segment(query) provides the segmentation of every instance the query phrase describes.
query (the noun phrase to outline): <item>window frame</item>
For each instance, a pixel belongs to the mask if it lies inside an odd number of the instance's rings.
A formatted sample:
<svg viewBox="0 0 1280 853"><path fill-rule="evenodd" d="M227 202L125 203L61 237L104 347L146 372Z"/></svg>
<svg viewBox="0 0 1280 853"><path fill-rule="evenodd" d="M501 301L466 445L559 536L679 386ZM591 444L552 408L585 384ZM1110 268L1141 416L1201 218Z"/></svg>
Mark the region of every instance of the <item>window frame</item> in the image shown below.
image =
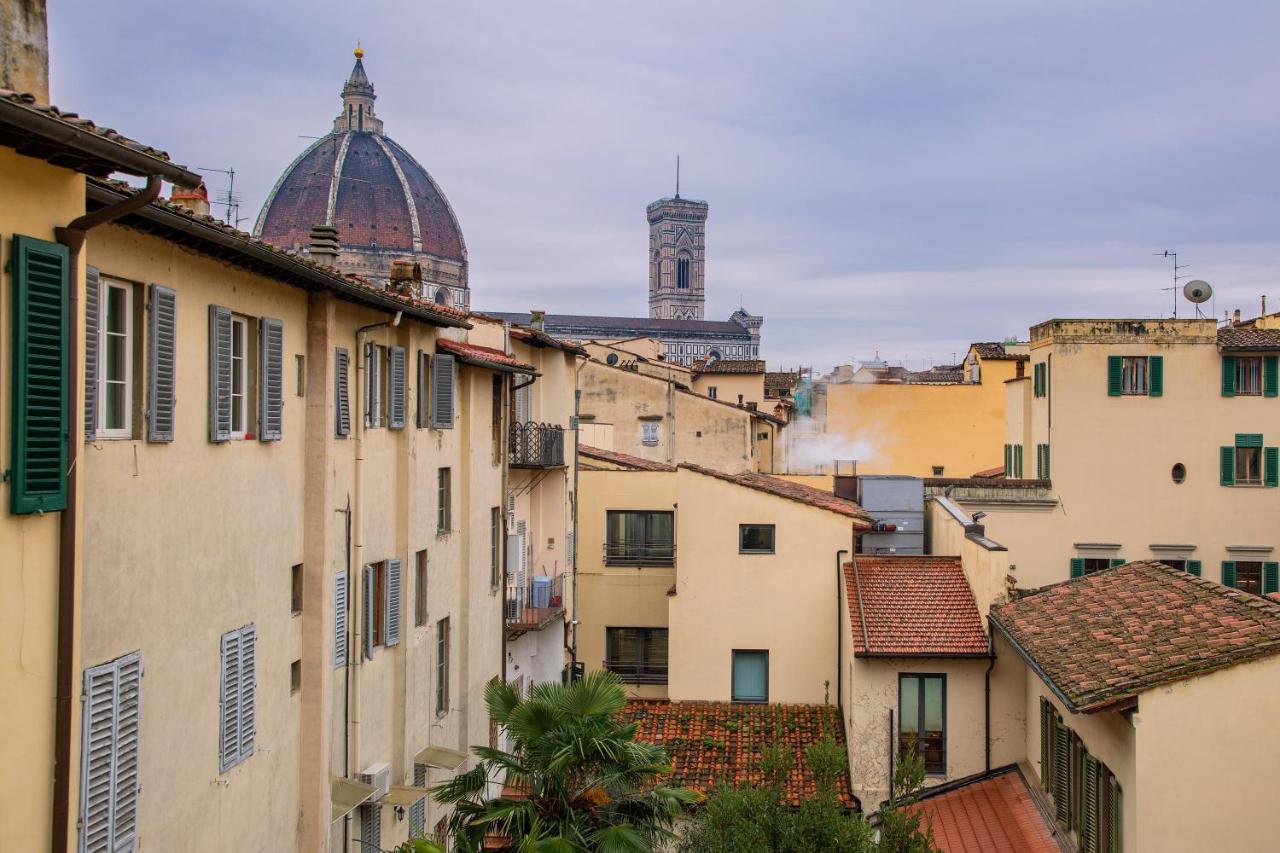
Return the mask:
<svg viewBox="0 0 1280 853"><path fill-rule="evenodd" d="M501 508L496 506L491 508L490 517L490 586L492 592L499 589L501 585L500 545L502 524Z"/></svg>
<svg viewBox="0 0 1280 853"><path fill-rule="evenodd" d="M231 330L230 378L229 392L231 427L229 434L230 440L244 440L251 434L249 430L251 406L249 378L252 371L250 339L251 322L247 316L232 313L230 318ZM240 404L239 418L237 418L237 398ZM240 367L237 379L237 362Z"/></svg>
<svg viewBox="0 0 1280 853"><path fill-rule="evenodd" d="M435 674L436 678L435 703L435 714L437 718L445 716L449 710L450 643L450 617L446 616L437 621L436 656Z"/></svg>
<svg viewBox="0 0 1280 853"><path fill-rule="evenodd" d="M1242 445L1237 442L1234 447L1234 486L1261 486L1263 482L1264 467L1263 458L1263 447ZM1251 467L1250 459L1256 469L1257 477L1242 476L1242 470L1246 475Z"/></svg>
<svg viewBox="0 0 1280 853"><path fill-rule="evenodd" d="M95 439L117 440L133 438L134 381L136 374L135 348L137 341L135 334L135 286L131 283L99 276L98 363L96 393L98 397L95 430ZM121 410L124 425L113 427L107 426L109 385L119 385L124 389ZM109 319L115 315L110 309L110 293L113 289L124 293L124 332L111 332ZM121 367L122 379L108 379L110 358L109 341L113 338L120 340L122 349Z"/></svg>
<svg viewBox="0 0 1280 853"><path fill-rule="evenodd" d="M945 673L923 672L900 672L898 688L898 738L897 749L899 755L905 754L903 723L903 710L904 682L909 679L918 681L916 745L924 742L927 691L926 684L929 679L938 679L941 684L941 716L942 724L940 754L940 762L932 764L934 768L940 765L940 769L930 769L930 764L924 753L917 747L917 756L925 765L924 769L927 776L946 776L949 758L947 740L948 731L947 718L947 677Z"/></svg>
<svg viewBox="0 0 1280 853"><path fill-rule="evenodd" d="M1234 584L1232 588L1245 592L1260 596L1264 594L1264 573L1265 561L1257 560L1233 560L1235 571ZM1256 583L1245 584L1242 569L1244 567L1248 567L1251 574L1256 571Z"/></svg>
<svg viewBox="0 0 1280 853"><path fill-rule="evenodd" d="M776 524L770 523L739 523L739 554L750 555L770 555L776 553ZM749 529L768 530L769 543L767 547L755 548L748 548L745 543L745 538Z"/></svg>
<svg viewBox="0 0 1280 853"><path fill-rule="evenodd" d="M621 510L606 510L605 539L605 555L604 562L606 566L650 566L661 567L674 566L675 560L676 519L674 510L619 509ZM619 543L611 537L614 530L613 518L625 515L644 515L644 540L636 545L626 547L628 543ZM654 539L651 524L655 516L670 517L671 540L666 542ZM620 544L626 549L621 553L613 553ZM660 553L665 549L666 553Z"/></svg>
<svg viewBox="0 0 1280 853"><path fill-rule="evenodd" d="M660 425L660 421L641 421L641 444L644 446L657 446L661 443Z"/></svg>
<svg viewBox="0 0 1280 853"><path fill-rule="evenodd" d="M1263 356L1237 355L1234 358L1234 396L1263 396ZM1254 390L1245 390L1246 384L1251 384ZM1249 383L1244 382L1247 378Z"/></svg>
<svg viewBox="0 0 1280 853"><path fill-rule="evenodd" d="M768 649L731 649L731 680L731 702L745 704L768 704L770 693L770 653ZM743 698L738 693L736 683L736 661L739 654L744 655L762 655L764 662L764 694L762 698L754 697Z"/></svg>
<svg viewBox="0 0 1280 853"><path fill-rule="evenodd" d="M605 631L605 655L604 668L617 674L624 683L649 684L668 684L670 640L669 628L661 627L617 626L606 626ZM633 661L625 661L617 655L617 646L619 637L617 632L635 632L634 642L635 654ZM651 660L649 652L652 638L659 634L665 635L667 660L661 663Z"/></svg>
<svg viewBox="0 0 1280 853"><path fill-rule="evenodd" d="M451 467L439 467L437 477L437 536L446 535L451 532L452 515L451 510L452 495L451 482Z"/></svg>
<svg viewBox="0 0 1280 853"><path fill-rule="evenodd" d="M421 627L428 624L428 588L429 558L428 549L422 549L415 552L414 573L414 613L415 627Z"/></svg>
<svg viewBox="0 0 1280 853"><path fill-rule="evenodd" d="M1148 356L1121 356L1121 396L1150 396L1150 362Z"/></svg>

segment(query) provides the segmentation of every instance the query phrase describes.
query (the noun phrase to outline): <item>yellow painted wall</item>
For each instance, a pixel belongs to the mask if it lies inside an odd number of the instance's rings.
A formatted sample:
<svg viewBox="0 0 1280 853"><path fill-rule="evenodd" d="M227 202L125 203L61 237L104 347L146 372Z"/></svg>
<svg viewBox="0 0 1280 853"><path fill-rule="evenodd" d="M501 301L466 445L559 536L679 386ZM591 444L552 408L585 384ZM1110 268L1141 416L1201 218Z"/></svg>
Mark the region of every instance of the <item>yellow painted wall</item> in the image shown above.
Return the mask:
<svg viewBox="0 0 1280 853"><path fill-rule="evenodd" d="M56 672L59 514L14 516L9 513L9 488L0 484L0 694L0 760L9 771L0 775L0 850L37 850L48 849L52 806ZM4 202L0 206L0 262L5 268L0 280L0 460L0 469L10 469L13 281L10 269L13 234L53 241L55 227L67 224L85 211L83 175L0 148L0 184L4 189ZM78 799L78 750L74 750L71 792L71 818L73 829ZM80 705L77 694L73 702L74 738L79 738ZM79 405L72 404L72 430L80 430Z"/></svg>
<svg viewBox="0 0 1280 853"><path fill-rule="evenodd" d="M738 406L740 396L742 404L756 403L762 411L771 412L776 402L764 400L764 374L719 374L711 373L694 375L692 382L692 391L711 397L711 387L716 389L715 398Z"/></svg>

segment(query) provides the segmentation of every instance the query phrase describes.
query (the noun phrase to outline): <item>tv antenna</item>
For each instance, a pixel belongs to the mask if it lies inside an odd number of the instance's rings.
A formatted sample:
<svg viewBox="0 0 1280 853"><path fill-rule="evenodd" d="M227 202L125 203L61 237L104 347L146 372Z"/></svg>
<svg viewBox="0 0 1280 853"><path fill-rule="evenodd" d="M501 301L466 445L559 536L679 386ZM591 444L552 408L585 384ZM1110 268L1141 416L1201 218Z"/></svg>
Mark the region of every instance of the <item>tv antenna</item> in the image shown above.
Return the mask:
<svg viewBox="0 0 1280 853"><path fill-rule="evenodd" d="M1165 249L1162 253L1153 253L1153 256L1162 257L1171 260L1172 266L1172 287L1161 288L1161 290L1172 291L1173 307L1173 318L1177 319L1177 292L1179 288L1178 282L1183 278L1187 278L1189 276L1179 274L1180 269L1189 268L1190 265L1179 265L1177 262L1177 252Z"/></svg>
<svg viewBox="0 0 1280 853"><path fill-rule="evenodd" d="M235 168L222 169L211 167L197 167L202 171L216 172L228 175L229 181L227 191L219 195L213 204L225 206L225 221L239 229L239 223L248 218L239 216L241 197L234 192Z"/></svg>
<svg viewBox="0 0 1280 853"><path fill-rule="evenodd" d="M676 171L675 200L680 198L679 190L680 182L680 155L677 155Z"/></svg>

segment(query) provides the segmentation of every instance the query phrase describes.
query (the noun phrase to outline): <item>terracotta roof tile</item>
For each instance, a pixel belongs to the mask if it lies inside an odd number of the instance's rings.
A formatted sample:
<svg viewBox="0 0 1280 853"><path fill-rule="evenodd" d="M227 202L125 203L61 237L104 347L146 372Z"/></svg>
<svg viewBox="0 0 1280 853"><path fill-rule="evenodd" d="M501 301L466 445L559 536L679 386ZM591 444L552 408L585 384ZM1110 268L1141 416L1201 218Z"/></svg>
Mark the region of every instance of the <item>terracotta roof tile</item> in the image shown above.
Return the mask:
<svg viewBox="0 0 1280 853"><path fill-rule="evenodd" d="M749 472L730 474L691 463L685 462L678 467L731 482L743 486L853 518L861 522L860 526L869 527L871 522L870 516L854 501L839 497L830 492L768 475Z"/></svg>
<svg viewBox="0 0 1280 853"><path fill-rule="evenodd" d="M533 366L522 361L495 348L451 340L442 338L437 340L437 348L453 354L463 359L476 363L526 372L534 372Z"/></svg>
<svg viewBox="0 0 1280 853"><path fill-rule="evenodd" d="M794 387L798 384L800 378L798 372L765 372L764 387L767 389L790 389Z"/></svg>
<svg viewBox="0 0 1280 853"><path fill-rule="evenodd" d="M912 810L922 812L932 829L935 845L941 853L1061 853L1062 848L1055 839L1053 829L1036 803L1024 777L1015 767L982 779L934 794L925 793Z"/></svg>
<svg viewBox="0 0 1280 853"><path fill-rule="evenodd" d="M534 346L539 346L559 349L577 355L587 355L587 351L580 345L551 336L540 330L515 326L511 328L511 337L529 343Z"/></svg>
<svg viewBox="0 0 1280 853"><path fill-rule="evenodd" d="M637 740L664 746L673 766L672 781L705 793L717 785L759 784L763 778L760 765L763 749L776 743L793 753L793 766L787 786L787 798L793 806L815 796L816 786L805 755L806 748L828 736L843 746L846 737L837 706L827 705L748 704L742 703L629 699L623 712L623 720L638 723ZM847 774L839 794L846 808L860 809L860 803L850 790Z"/></svg>
<svg viewBox="0 0 1280 853"><path fill-rule="evenodd" d="M971 348L975 350L981 360L1003 360L1028 361L1030 357L1026 354L1011 353L1006 351L1004 344L996 342L979 342L971 344Z"/></svg>
<svg viewBox="0 0 1280 853"><path fill-rule="evenodd" d="M626 469L647 471L674 472L677 468L666 464L649 460L623 453L580 444L577 451L582 456L616 465Z"/></svg>
<svg viewBox="0 0 1280 853"><path fill-rule="evenodd" d="M971 476L972 479L992 479L1003 478L1005 475L1005 470L1003 465L975 472Z"/></svg>
<svg viewBox="0 0 1280 853"><path fill-rule="evenodd" d="M1280 329L1260 329L1252 326L1223 327L1217 331L1218 346L1221 351L1266 351L1271 352L1280 351Z"/></svg>
<svg viewBox="0 0 1280 853"><path fill-rule="evenodd" d="M860 656L987 656L989 645L974 598L958 557L907 555L857 555L853 563L846 564L844 571L854 650Z"/></svg>
<svg viewBox="0 0 1280 853"><path fill-rule="evenodd" d="M1033 661L1076 711L1097 711L1152 688L1264 656L1280 653L1280 603L1220 585L1155 562L1143 561L1104 570L1052 586L992 609L991 623L1018 646L1023 655Z"/></svg>
<svg viewBox="0 0 1280 853"><path fill-rule="evenodd" d="M764 360L742 359L717 359L709 364L705 358L696 361L691 365L693 372L699 374L761 374L765 372L765 364Z"/></svg>

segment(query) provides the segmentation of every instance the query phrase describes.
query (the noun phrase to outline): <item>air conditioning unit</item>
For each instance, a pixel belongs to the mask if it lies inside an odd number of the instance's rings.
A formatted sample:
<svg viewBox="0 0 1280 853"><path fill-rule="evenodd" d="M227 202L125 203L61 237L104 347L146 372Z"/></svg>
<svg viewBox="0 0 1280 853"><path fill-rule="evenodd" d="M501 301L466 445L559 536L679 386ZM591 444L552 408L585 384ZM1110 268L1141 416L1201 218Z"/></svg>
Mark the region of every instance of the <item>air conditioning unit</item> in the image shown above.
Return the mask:
<svg viewBox="0 0 1280 853"><path fill-rule="evenodd" d="M390 765L384 762L370 765L358 775L359 781L372 786L374 790L369 802L379 801L389 793L390 777Z"/></svg>

